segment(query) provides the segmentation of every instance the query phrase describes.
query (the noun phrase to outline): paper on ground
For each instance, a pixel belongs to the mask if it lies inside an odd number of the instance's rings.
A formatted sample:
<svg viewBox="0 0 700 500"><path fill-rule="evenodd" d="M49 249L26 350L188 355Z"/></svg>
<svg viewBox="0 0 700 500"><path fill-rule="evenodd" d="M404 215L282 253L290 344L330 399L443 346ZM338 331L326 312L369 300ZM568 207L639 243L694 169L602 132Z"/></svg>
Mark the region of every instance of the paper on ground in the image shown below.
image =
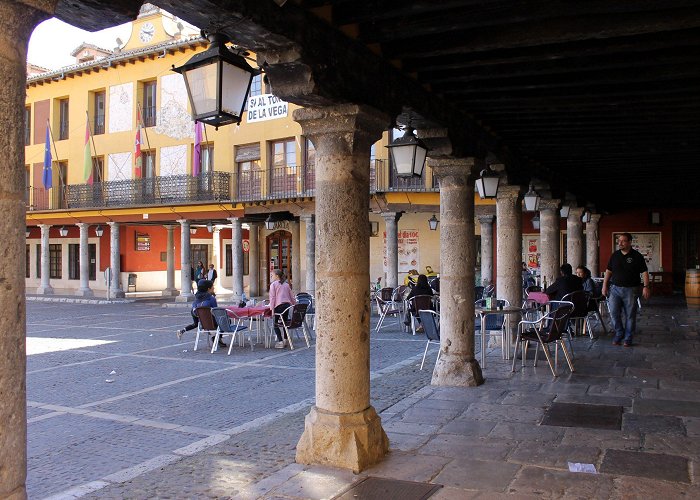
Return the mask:
<svg viewBox="0 0 700 500"><path fill-rule="evenodd" d="M568 462L569 472L597 474L594 464L576 463Z"/></svg>

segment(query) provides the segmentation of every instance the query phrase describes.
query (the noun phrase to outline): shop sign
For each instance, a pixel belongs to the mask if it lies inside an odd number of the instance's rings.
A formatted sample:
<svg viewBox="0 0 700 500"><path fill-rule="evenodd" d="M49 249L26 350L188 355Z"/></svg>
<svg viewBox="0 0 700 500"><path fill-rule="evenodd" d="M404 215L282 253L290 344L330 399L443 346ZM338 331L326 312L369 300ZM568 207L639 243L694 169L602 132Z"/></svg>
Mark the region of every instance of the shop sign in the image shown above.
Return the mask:
<svg viewBox="0 0 700 500"><path fill-rule="evenodd" d="M278 119L287 117L288 111L288 103L271 94L264 94L253 96L248 99L247 123L251 123Z"/></svg>

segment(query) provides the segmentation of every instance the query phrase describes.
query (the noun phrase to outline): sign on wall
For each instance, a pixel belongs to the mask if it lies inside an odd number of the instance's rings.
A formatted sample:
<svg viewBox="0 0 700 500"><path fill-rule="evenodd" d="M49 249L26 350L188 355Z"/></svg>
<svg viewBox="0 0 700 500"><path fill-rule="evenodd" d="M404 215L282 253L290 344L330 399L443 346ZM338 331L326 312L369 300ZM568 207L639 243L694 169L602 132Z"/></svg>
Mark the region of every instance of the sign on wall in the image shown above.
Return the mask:
<svg viewBox="0 0 700 500"><path fill-rule="evenodd" d="M411 269L420 269L419 265L420 261L419 254L419 231L414 229L398 230L398 273L406 273ZM386 232L383 233L384 265L384 272L387 272Z"/></svg>
<svg viewBox="0 0 700 500"><path fill-rule="evenodd" d="M147 234L135 233L136 242L135 249L137 251L150 251L150 236Z"/></svg>
<svg viewBox="0 0 700 500"><path fill-rule="evenodd" d="M649 271L652 272L658 272L661 266L661 232L640 232L638 233L632 233L632 248L638 251L643 255ZM613 252L619 248L617 245L617 238L622 233L613 233Z"/></svg>
<svg viewBox="0 0 700 500"><path fill-rule="evenodd" d="M522 258L530 271L539 270L540 266L540 238L539 234L524 234L522 244Z"/></svg>
<svg viewBox="0 0 700 500"><path fill-rule="evenodd" d="M288 103L271 94L263 94L251 97L248 100L247 122L251 123L272 120L287 117L288 109Z"/></svg>

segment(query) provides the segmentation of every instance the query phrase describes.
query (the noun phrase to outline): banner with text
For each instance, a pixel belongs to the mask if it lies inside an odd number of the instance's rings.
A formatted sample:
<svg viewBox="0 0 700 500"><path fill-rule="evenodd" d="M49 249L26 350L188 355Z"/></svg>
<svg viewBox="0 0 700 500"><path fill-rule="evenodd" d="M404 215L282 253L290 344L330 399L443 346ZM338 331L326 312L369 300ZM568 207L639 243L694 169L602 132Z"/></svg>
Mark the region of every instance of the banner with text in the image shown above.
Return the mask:
<svg viewBox="0 0 700 500"><path fill-rule="evenodd" d="M271 94L264 94L253 96L248 99L247 123L251 123L272 120L287 117L288 111L288 103Z"/></svg>

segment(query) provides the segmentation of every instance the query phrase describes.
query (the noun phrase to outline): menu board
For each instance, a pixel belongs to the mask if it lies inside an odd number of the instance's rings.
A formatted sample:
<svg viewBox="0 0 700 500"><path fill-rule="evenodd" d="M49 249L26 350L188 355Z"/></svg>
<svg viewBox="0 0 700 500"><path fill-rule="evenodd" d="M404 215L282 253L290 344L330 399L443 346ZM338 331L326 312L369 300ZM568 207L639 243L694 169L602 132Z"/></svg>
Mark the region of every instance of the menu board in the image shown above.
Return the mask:
<svg viewBox="0 0 700 500"><path fill-rule="evenodd" d="M135 233L136 240L135 251L150 251L150 235L146 234L139 233Z"/></svg>
<svg viewBox="0 0 700 500"><path fill-rule="evenodd" d="M661 264L661 232L639 232L637 233L632 233L632 248L638 251L644 256L649 272L656 272L660 270ZM622 233L613 233L612 250L614 252L619 248L617 244L617 238Z"/></svg>
<svg viewBox="0 0 700 500"><path fill-rule="evenodd" d="M531 271L538 270L540 266L540 238L539 234L523 234L522 249L522 261L526 263L527 266Z"/></svg>
<svg viewBox="0 0 700 500"><path fill-rule="evenodd" d="M398 273L406 273L411 269L420 269L419 248L419 231L414 229L398 230ZM384 252L384 271L387 271L386 233L386 232L384 232L384 242L383 246Z"/></svg>

